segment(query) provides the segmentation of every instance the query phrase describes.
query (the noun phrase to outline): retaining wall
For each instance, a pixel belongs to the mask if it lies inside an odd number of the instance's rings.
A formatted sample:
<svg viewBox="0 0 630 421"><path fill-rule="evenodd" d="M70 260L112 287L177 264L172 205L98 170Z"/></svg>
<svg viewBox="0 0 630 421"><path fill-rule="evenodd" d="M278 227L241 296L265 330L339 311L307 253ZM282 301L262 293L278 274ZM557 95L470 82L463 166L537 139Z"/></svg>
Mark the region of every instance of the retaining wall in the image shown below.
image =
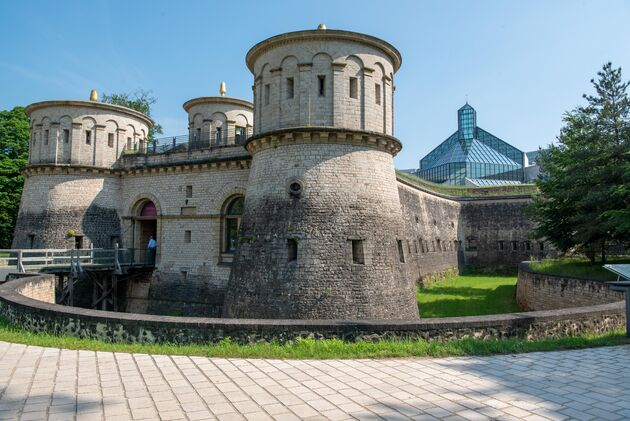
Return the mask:
<svg viewBox="0 0 630 421"><path fill-rule="evenodd" d="M591 306L622 301L625 297L623 293L612 291L606 283L587 279L553 275L534 272L529 266L529 262L522 262L519 266L517 289L517 302L520 308L529 311Z"/></svg>
<svg viewBox="0 0 630 421"><path fill-rule="evenodd" d="M375 340L389 338L406 338L445 339L470 337L483 339L517 337L531 339L552 338L589 332L598 333L621 328L625 325L624 302L618 302L588 307L484 316L422 319L409 321L375 320L308 320L230 319L159 316L141 314L119 313L68 307L37 300L48 295L35 292L42 290L50 291L51 275L36 275L29 278L15 279L0 286L0 315L14 324L32 331L72 335L78 337L120 342L169 343L216 342L228 337L238 343L249 343L261 341L274 341L283 342L303 337L322 338L338 338L346 340Z"/></svg>

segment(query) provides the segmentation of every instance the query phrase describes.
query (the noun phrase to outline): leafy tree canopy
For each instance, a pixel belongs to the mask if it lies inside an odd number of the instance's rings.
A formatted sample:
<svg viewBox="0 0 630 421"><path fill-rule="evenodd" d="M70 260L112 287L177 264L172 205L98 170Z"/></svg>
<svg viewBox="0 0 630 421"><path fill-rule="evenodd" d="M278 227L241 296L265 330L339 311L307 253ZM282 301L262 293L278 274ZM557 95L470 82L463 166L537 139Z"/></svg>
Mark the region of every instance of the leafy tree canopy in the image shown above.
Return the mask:
<svg viewBox="0 0 630 421"><path fill-rule="evenodd" d="M24 180L20 172L22 167L26 165L28 161L29 120L22 107L16 107L11 110L0 111L0 248L10 248L21 197Z"/></svg>
<svg viewBox="0 0 630 421"><path fill-rule="evenodd" d="M630 234L630 100L627 93L630 82L623 82L621 68L614 69L611 63L607 63L591 82L595 90L595 95L583 95L587 103L565 114L563 120L565 124L558 138L559 143L541 151L538 161L543 175L538 183L542 196L533 204L533 217L537 225L537 235L548 239L562 251L574 250L585 252L593 261L596 252L601 254L604 263L609 245L621 245L627 247Z"/></svg>
<svg viewBox="0 0 630 421"><path fill-rule="evenodd" d="M146 115L151 118L151 106L157 102L157 98L152 95L152 91L148 91L140 89L132 93L110 94L112 95L104 94L102 96L101 102L116 105L124 106L133 109ZM156 123L153 127L149 129L148 140L154 140L156 134L161 134L163 133L161 125Z"/></svg>

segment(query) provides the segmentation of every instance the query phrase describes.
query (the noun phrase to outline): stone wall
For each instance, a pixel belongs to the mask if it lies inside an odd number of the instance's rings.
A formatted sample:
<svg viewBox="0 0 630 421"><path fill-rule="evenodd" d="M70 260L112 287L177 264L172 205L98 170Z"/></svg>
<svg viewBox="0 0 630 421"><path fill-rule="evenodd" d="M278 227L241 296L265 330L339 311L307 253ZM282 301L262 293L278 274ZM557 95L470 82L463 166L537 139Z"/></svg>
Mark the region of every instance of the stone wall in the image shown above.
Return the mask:
<svg viewBox="0 0 630 421"><path fill-rule="evenodd" d="M46 274L35 277L21 277L8 282L20 280L19 284L15 289L16 292L26 297L42 302L54 304L55 302L55 287L56 283L55 276L51 274Z"/></svg>
<svg viewBox="0 0 630 421"><path fill-rule="evenodd" d="M341 31L323 31L304 31L286 34L258 43L248 54L248 65L254 76L255 134L291 127L322 126L370 131L393 135L393 75L400 64L399 53L388 44L372 37ZM350 96L350 78L356 79L356 95ZM320 93L320 83L324 85ZM381 47L387 47L387 53ZM276 40L283 37L282 42Z"/></svg>
<svg viewBox="0 0 630 421"><path fill-rule="evenodd" d="M74 248L76 236L83 236L83 247L108 248L112 247L112 239L121 235L121 230L118 210L120 193L120 178L112 174L89 174L78 169L62 168L37 169L33 168L27 174L16 225L12 248ZM75 230L75 238L68 235L70 230Z"/></svg>
<svg viewBox="0 0 630 421"><path fill-rule="evenodd" d="M523 310L543 310L591 306L622 301L625 297L624 293L612 291L606 283L592 280L545 274L532 271L529 267L529 262L523 262L519 266L517 289L517 303Z"/></svg>
<svg viewBox="0 0 630 421"><path fill-rule="evenodd" d="M319 318L380 319L413 319L418 317L414 279L405 276L406 260L400 258L398 245L406 247L403 221L391 153L371 145L347 142L346 134L329 133L324 131L295 141L284 139L282 144L272 145L266 142L254 153L246 194L241 230L241 243L236 255L226 294L224 313L225 317L310 319ZM361 243L361 259L357 262L353 257L353 241ZM294 183L301 184L299 194L293 195L289 187ZM291 247L296 251L292 258Z"/></svg>
<svg viewBox="0 0 630 421"><path fill-rule="evenodd" d="M532 200L529 196L522 197L479 198L464 200L460 200L461 206L460 223L461 245L465 264L491 270L504 267L509 268L515 268L522 261L534 258L538 259L548 257L552 251L549 244L532 238L533 224L527 213L527 209Z"/></svg>
<svg viewBox="0 0 630 421"><path fill-rule="evenodd" d="M458 235L461 204L453 200L444 199L398 182L398 189L405 226L405 253L408 258L406 274L414 281L422 281L427 276L446 271L459 269L459 250Z"/></svg>
<svg viewBox="0 0 630 421"><path fill-rule="evenodd" d="M25 283L49 282L41 275L31 278L19 279L0 285L0 315L14 324L31 331L70 335L83 338L94 338L106 341L152 343L215 343L228 337L237 343L254 343L262 341L276 341L281 343L299 338L339 338L347 341L364 340L421 338L428 339L480 338L485 339L516 337L530 339L555 338L590 333L602 333L623 328L625 323L624 304L620 302L589 307L487 316L425 319L413 321L369 320L359 322L348 320L245 320L158 316L109 312L68 307L35 300L20 293Z"/></svg>
<svg viewBox="0 0 630 421"><path fill-rule="evenodd" d="M143 114L124 107L89 101L48 101L29 105L26 109L31 121L31 128L29 150L29 164L49 163L93 166L110 168L125 149L140 149L145 146L151 120ZM89 132L89 143L85 132Z"/></svg>

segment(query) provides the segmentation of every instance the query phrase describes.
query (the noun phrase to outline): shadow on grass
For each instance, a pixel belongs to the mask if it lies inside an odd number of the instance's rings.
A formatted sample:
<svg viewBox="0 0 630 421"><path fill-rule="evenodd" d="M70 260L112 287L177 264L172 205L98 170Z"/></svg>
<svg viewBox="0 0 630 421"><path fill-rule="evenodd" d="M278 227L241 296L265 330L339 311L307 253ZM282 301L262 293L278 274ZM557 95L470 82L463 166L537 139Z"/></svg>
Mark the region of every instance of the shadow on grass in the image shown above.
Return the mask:
<svg viewBox="0 0 630 421"><path fill-rule="evenodd" d="M420 292L419 308L421 317L448 317L495 314L516 312L520 310L515 300L516 290L516 286L512 285L501 285L493 289L486 289L467 287L443 287L437 286ZM435 298L431 301L424 301L422 295L433 298Z"/></svg>

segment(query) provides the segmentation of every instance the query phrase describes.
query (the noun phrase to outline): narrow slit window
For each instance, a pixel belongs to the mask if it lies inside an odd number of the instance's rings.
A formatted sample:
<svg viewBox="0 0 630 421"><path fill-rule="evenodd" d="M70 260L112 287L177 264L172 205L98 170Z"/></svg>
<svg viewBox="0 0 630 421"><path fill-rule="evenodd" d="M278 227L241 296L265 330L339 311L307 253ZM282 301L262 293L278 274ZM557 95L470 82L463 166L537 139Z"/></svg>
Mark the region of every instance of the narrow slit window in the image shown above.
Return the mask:
<svg viewBox="0 0 630 421"><path fill-rule="evenodd" d="M526 241L525 244L525 250L530 251L531 249L531 243L530 241Z"/></svg>
<svg viewBox="0 0 630 421"><path fill-rule="evenodd" d="M376 104L380 105L381 103L381 85L379 84L375 84L375 100Z"/></svg>
<svg viewBox="0 0 630 421"><path fill-rule="evenodd" d="M132 149L132 141L131 137L127 137L127 149L130 150Z"/></svg>
<svg viewBox="0 0 630 421"><path fill-rule="evenodd" d="M501 251L505 250L504 249L504 241L498 241L498 249Z"/></svg>
<svg viewBox="0 0 630 421"><path fill-rule="evenodd" d="M86 130L85 133L85 143L89 145L90 143L91 145L91 134L92 134L90 130Z"/></svg>
<svg viewBox="0 0 630 421"><path fill-rule="evenodd" d="M288 239L287 242L287 261L290 262L295 261L297 260L298 244L296 240L294 239Z"/></svg>
<svg viewBox="0 0 630 421"><path fill-rule="evenodd" d="M63 142L65 143L69 143L70 133L68 129L64 129L63 132Z"/></svg>
<svg viewBox="0 0 630 421"><path fill-rule="evenodd" d="M440 239L436 239L437 247L438 250L441 251L442 251L441 239L440 241Z"/></svg>
<svg viewBox="0 0 630 421"><path fill-rule="evenodd" d="M44 135L44 144L47 145L49 141L49 130L45 130Z"/></svg>
<svg viewBox="0 0 630 421"><path fill-rule="evenodd" d="M399 257L399 261L402 263L404 263L405 262L404 251L402 240L397 240L397 244Z"/></svg>
<svg viewBox="0 0 630 421"><path fill-rule="evenodd" d="M264 103L265 105L269 105L270 103L270 84L266 84L264 87Z"/></svg>
<svg viewBox="0 0 630 421"><path fill-rule="evenodd" d="M539 245L540 251L544 251L544 242L539 242Z"/></svg>
<svg viewBox="0 0 630 421"><path fill-rule="evenodd" d="M325 75L319 75L318 78L318 93L321 97L325 96Z"/></svg>
<svg viewBox="0 0 630 421"><path fill-rule="evenodd" d="M518 243L516 241L512 241L512 251L517 251L518 249Z"/></svg>
<svg viewBox="0 0 630 421"><path fill-rule="evenodd" d="M287 99L291 99L294 98L294 78L287 78L286 81L286 93L287 91L286 97Z"/></svg>
<svg viewBox="0 0 630 421"><path fill-rule="evenodd" d="M192 234L190 230L186 230L185 233L184 238L184 242L187 243L191 243L192 238Z"/></svg>
<svg viewBox="0 0 630 421"><path fill-rule="evenodd" d="M192 185L188 185L187 187L186 185L186 198L192 198L193 194L193 187Z"/></svg>
<svg viewBox="0 0 630 421"><path fill-rule="evenodd" d="M350 77L349 82L349 94L350 98L358 99L358 83L357 78L353 77Z"/></svg>
<svg viewBox="0 0 630 421"><path fill-rule="evenodd" d="M114 134L112 133L108 133L108 147L113 148L114 146Z"/></svg>
<svg viewBox="0 0 630 421"><path fill-rule="evenodd" d="M364 254L363 241L364 240L351 240L352 249L352 253L353 263L356 264L365 264Z"/></svg>
<svg viewBox="0 0 630 421"><path fill-rule="evenodd" d="M201 140L201 128L197 128L196 130L195 139L197 141Z"/></svg>

